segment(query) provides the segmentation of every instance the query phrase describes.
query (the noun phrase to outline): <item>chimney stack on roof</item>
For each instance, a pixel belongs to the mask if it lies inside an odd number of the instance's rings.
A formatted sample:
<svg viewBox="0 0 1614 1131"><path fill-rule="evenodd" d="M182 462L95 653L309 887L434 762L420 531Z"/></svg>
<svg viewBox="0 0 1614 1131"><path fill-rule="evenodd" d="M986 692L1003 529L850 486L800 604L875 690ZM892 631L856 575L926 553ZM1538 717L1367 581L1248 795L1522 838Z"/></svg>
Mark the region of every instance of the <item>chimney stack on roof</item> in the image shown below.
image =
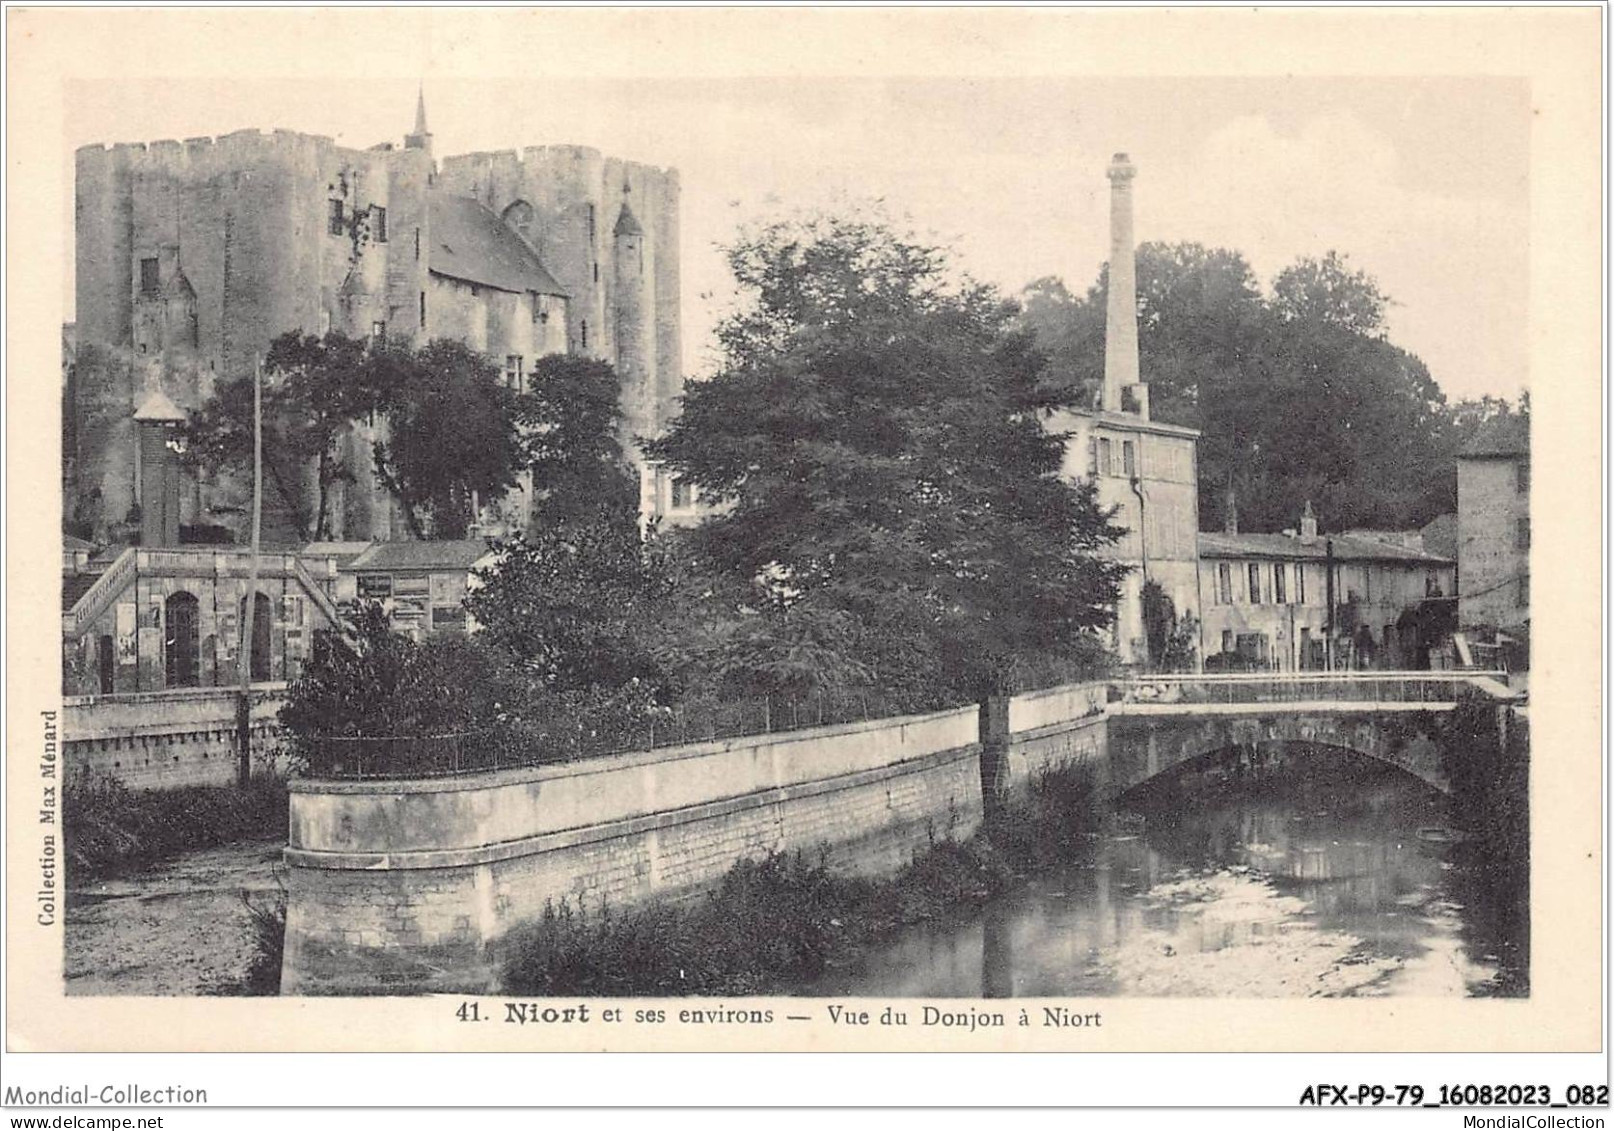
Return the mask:
<svg viewBox="0 0 1614 1131"><path fill-rule="evenodd" d="M1137 171L1126 153L1116 153L1106 174L1111 182L1110 247L1104 379L1100 407L1107 412L1123 412L1123 388L1139 384L1139 365L1132 183Z"/></svg>
<svg viewBox="0 0 1614 1131"><path fill-rule="evenodd" d="M1310 545L1316 541L1318 533L1318 523L1309 498L1305 504L1300 527L1300 540L1302 544Z"/></svg>

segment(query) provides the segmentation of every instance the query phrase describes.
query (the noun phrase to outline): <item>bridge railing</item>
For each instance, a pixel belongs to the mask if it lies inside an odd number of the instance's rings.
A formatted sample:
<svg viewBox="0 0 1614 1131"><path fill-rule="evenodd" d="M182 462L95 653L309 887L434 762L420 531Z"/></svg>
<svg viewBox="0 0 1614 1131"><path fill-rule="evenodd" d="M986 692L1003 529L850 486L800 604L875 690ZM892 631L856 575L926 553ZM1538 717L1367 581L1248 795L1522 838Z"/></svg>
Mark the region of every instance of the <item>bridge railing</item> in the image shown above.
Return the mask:
<svg viewBox="0 0 1614 1131"><path fill-rule="evenodd" d="M1506 673L1469 671L1367 672L1333 672L1188 674L1137 676L1118 685L1123 703L1165 703L1244 704L1258 703L1324 701L1374 703L1455 703L1463 691L1474 688L1478 680L1506 681Z"/></svg>

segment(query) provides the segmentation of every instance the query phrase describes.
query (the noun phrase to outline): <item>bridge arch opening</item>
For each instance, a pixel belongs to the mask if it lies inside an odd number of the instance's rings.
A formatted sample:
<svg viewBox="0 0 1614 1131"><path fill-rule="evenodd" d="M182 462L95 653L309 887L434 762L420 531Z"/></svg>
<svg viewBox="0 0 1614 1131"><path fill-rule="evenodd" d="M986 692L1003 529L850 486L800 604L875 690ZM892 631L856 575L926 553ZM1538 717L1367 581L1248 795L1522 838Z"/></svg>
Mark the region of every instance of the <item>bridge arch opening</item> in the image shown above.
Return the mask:
<svg viewBox="0 0 1614 1131"><path fill-rule="evenodd" d="M1198 793L1210 794L1263 789L1284 790L1307 785L1326 791L1330 787L1347 792L1360 786L1402 784L1429 796L1450 793L1438 766L1438 752L1430 750L1430 758L1403 760L1335 743L1289 739L1276 739L1246 743L1225 743L1184 758L1139 780L1118 783L1117 802L1124 808L1146 807L1163 799Z"/></svg>

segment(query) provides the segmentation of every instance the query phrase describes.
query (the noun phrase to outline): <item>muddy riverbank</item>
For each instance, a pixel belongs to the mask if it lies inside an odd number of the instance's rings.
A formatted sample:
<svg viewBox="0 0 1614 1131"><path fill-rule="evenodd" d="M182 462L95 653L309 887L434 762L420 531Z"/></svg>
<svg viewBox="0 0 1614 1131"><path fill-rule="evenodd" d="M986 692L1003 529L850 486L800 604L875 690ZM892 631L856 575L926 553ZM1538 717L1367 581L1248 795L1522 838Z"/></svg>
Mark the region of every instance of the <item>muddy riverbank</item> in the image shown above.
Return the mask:
<svg viewBox="0 0 1614 1131"><path fill-rule="evenodd" d="M250 919L245 899L264 906L282 897L281 839L248 841L181 855L116 876L69 887L66 904L64 970L66 992L71 995L196 995L238 992L255 952Z"/></svg>

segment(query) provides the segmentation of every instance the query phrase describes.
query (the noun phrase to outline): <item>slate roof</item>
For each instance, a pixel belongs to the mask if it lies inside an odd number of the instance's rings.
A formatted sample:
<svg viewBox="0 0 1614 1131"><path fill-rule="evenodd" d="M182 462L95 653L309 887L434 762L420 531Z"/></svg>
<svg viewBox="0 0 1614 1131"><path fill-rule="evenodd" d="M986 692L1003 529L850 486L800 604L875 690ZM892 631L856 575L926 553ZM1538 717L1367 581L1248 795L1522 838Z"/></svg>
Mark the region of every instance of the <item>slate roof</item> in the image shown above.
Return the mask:
<svg viewBox="0 0 1614 1131"><path fill-rule="evenodd" d="M376 543L367 550L339 566L341 572L394 572L448 570L468 570L478 561L489 553L489 543L483 539L436 541L393 541Z"/></svg>
<svg viewBox="0 0 1614 1131"><path fill-rule="evenodd" d="M1436 517L1422 528L1424 547L1427 552L1455 559L1457 553L1458 525L1457 515L1453 513L1446 513Z"/></svg>
<svg viewBox="0 0 1614 1131"><path fill-rule="evenodd" d="M432 273L513 293L531 292L566 297L568 293L552 276L529 245L501 221L498 216L474 199L432 190L429 209L431 244L428 265Z"/></svg>
<svg viewBox="0 0 1614 1131"><path fill-rule="evenodd" d="M159 387L150 391L132 418L138 422L169 423L184 423L187 417Z"/></svg>
<svg viewBox="0 0 1614 1131"><path fill-rule="evenodd" d="M1481 425L1474 436L1458 454L1459 458L1502 458L1529 455L1530 447L1528 417L1510 413L1492 418Z"/></svg>
<svg viewBox="0 0 1614 1131"><path fill-rule="evenodd" d="M625 200L614 228L613 235L618 236L636 236L644 234L642 227Z"/></svg>
<svg viewBox="0 0 1614 1131"><path fill-rule="evenodd" d="M1299 538L1281 534L1231 534L1203 532L1198 535L1199 555L1206 558L1244 558L1325 560L1327 553L1327 542L1333 541L1335 561L1373 561L1431 565L1452 565L1451 559L1397 545L1339 535L1320 535L1308 545Z"/></svg>
<svg viewBox="0 0 1614 1131"><path fill-rule="evenodd" d="M319 557L327 557L335 559L339 569L371 548L373 544L367 541L320 541L305 544L296 551L300 556Z"/></svg>

